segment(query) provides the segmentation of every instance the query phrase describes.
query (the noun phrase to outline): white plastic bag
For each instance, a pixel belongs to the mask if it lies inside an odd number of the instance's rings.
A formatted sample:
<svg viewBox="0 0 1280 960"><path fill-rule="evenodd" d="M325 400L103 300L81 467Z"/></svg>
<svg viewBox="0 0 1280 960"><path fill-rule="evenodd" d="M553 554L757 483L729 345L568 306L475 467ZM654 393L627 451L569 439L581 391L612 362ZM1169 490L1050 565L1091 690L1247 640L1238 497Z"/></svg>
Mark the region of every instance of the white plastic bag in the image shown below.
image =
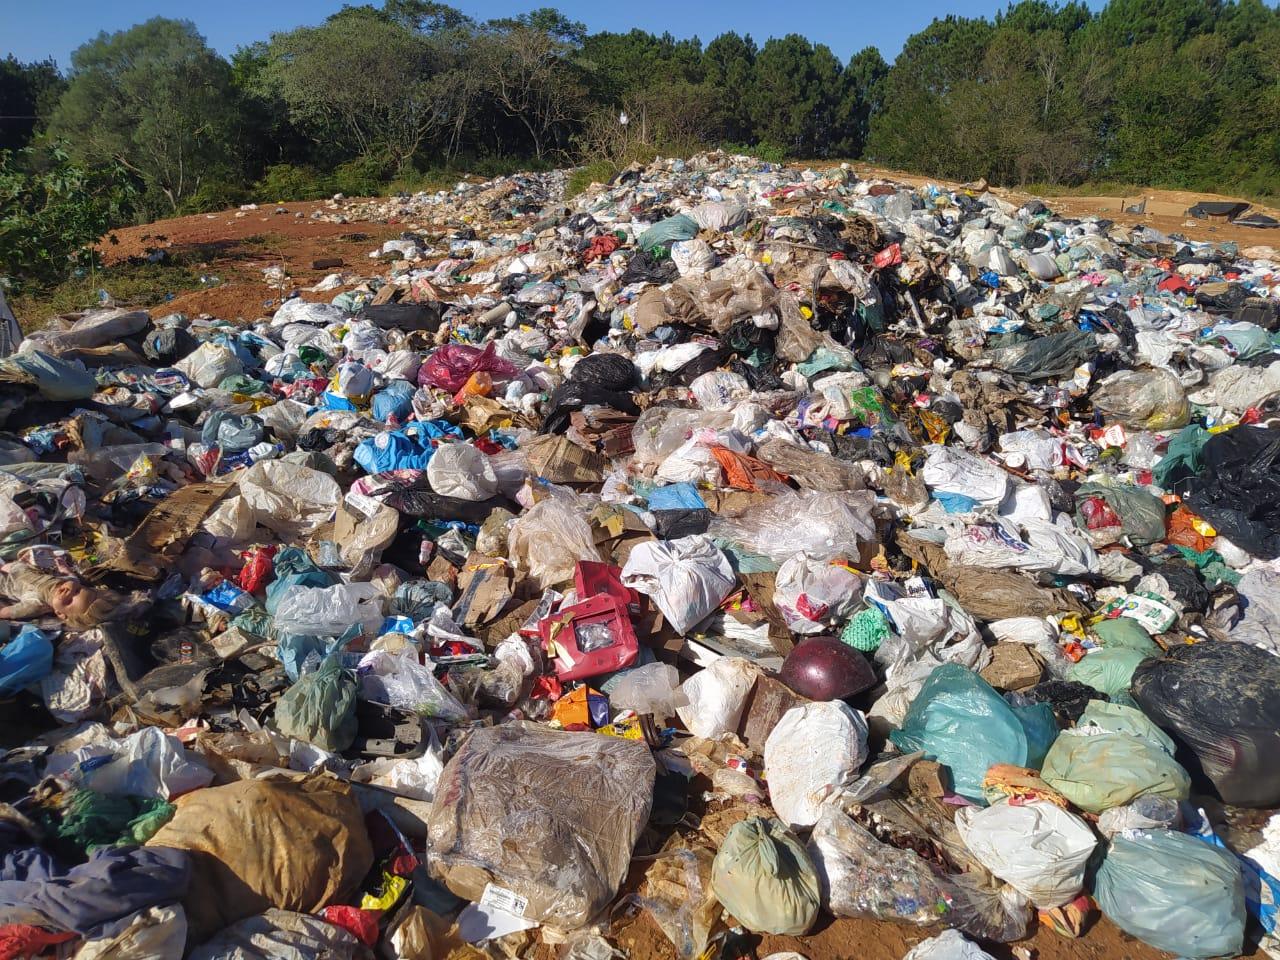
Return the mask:
<svg viewBox="0 0 1280 960"><path fill-rule="evenodd" d="M711 739L727 733L736 732L746 700L760 674L760 668L750 661L739 658L721 658L685 681L681 688L688 705L677 707L677 715L686 728L696 736Z"/></svg>
<svg viewBox="0 0 1280 960"><path fill-rule="evenodd" d="M186 915L181 905L175 904L168 906L154 906L105 925L107 932L85 941L74 954L76 960L182 960L188 933Z"/></svg>
<svg viewBox="0 0 1280 960"><path fill-rule="evenodd" d="M774 600L789 629L799 634L816 634L824 631L836 622L845 620L861 600L862 580L845 567L814 560L799 554L782 563L777 573Z"/></svg>
<svg viewBox="0 0 1280 960"><path fill-rule="evenodd" d="M1052 803L1036 800L1015 806L1003 801L986 808L968 807L957 811L955 822L961 837L970 851L995 876L1009 883L1042 910L1062 906L1078 896L1083 888L1086 865L1097 844L1095 834L1083 820Z"/></svg>
<svg viewBox="0 0 1280 960"><path fill-rule="evenodd" d="M440 495L475 502L491 499L497 492L498 486L496 474L488 456L470 444L462 442L444 444L437 449L427 466L427 477L433 491Z"/></svg>
<svg viewBox="0 0 1280 960"><path fill-rule="evenodd" d="M712 613L736 585L736 578L728 559L706 535L697 535L670 541L650 541L639 544L632 551L622 572L623 584L651 597L676 632L683 635Z"/></svg>
<svg viewBox="0 0 1280 960"><path fill-rule="evenodd" d="M961 495L984 505L998 506L1009 490L1009 477L1003 469L986 460L953 447L928 446L929 454L921 471L922 480L931 491Z"/></svg>
<svg viewBox="0 0 1280 960"><path fill-rule="evenodd" d="M334 478L325 473L285 461L274 460L256 463L245 471L240 481L240 494L253 511L256 523L289 538L307 535L331 519L342 496L341 488Z"/></svg>
<svg viewBox="0 0 1280 960"><path fill-rule="evenodd" d="M715 265L715 255L710 246L704 241L695 238L687 241L676 241L671 248L671 258L681 276L704 273Z"/></svg>
<svg viewBox="0 0 1280 960"><path fill-rule="evenodd" d="M104 794L142 796L165 801L207 785L213 780L213 772L189 756L180 742L156 727L145 727L140 731L108 745L104 749L96 745L89 748L88 756L113 755L113 760L92 770L85 778L85 786Z"/></svg>
<svg viewBox="0 0 1280 960"><path fill-rule="evenodd" d="M906 954L903 960L995 960L992 956L970 941L959 930L949 929L939 935L919 943Z"/></svg>
<svg viewBox="0 0 1280 960"><path fill-rule="evenodd" d="M256 528L255 514L243 496L236 494L225 498L203 519L199 530L232 543L246 543L253 538Z"/></svg>
<svg viewBox="0 0 1280 960"><path fill-rule="evenodd" d="M330 304L306 302L299 298L294 298L285 301L272 317L271 328L279 328L294 323L303 323L321 326L340 322L347 316L341 308Z"/></svg>
<svg viewBox="0 0 1280 960"><path fill-rule="evenodd" d="M175 364L174 368L203 389L215 387L226 378L243 372L243 364L232 350L219 344L204 343L192 353Z"/></svg>
<svg viewBox="0 0 1280 960"><path fill-rule="evenodd" d="M867 724L862 714L841 701L810 703L787 711L768 736L764 752L765 771L772 805L782 820L794 829L816 824L824 799L854 779L867 757Z"/></svg>

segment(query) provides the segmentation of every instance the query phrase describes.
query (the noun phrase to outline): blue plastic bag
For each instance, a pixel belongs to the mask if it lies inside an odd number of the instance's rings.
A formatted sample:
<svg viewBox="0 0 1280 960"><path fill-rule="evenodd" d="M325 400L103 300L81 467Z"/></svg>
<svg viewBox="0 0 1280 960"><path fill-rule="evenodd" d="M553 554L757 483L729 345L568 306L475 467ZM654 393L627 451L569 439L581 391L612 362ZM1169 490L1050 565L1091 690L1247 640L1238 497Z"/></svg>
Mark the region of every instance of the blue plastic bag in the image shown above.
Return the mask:
<svg viewBox="0 0 1280 960"><path fill-rule="evenodd" d="M957 664L942 664L931 673L908 710L901 727L890 734L890 741L904 753L923 751L928 759L934 760L950 768L955 792L966 799L985 806L981 784L989 768L999 762L1028 767L1033 759L1026 728L1014 709L979 675ZM1042 738L1038 736L1035 748L1038 753Z"/></svg>
<svg viewBox="0 0 1280 960"><path fill-rule="evenodd" d="M0 652L0 696L9 696L44 678L52 672L54 648L48 635L34 626L27 624Z"/></svg>
<svg viewBox="0 0 1280 960"><path fill-rule="evenodd" d="M1242 950L1245 925L1245 899L1239 866L1231 853L1187 835L1170 830L1124 832L1113 839L1094 880L1094 895L1103 913L1125 932L1176 956L1200 958L1238 955Z"/></svg>
<svg viewBox="0 0 1280 960"><path fill-rule="evenodd" d="M384 389L374 394L371 400L372 415L375 420L385 423L393 416L400 422L406 421L412 412L412 399L416 389L406 381L396 379Z"/></svg>

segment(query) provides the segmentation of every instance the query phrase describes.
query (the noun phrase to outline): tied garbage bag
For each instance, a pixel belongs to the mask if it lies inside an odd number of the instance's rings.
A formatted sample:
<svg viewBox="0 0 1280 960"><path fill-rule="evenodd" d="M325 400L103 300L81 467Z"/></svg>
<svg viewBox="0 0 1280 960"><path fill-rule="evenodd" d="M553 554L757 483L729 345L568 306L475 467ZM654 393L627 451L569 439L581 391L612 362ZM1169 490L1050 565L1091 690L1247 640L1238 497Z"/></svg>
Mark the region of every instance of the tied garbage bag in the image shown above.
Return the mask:
<svg viewBox="0 0 1280 960"><path fill-rule="evenodd" d="M1271 560L1280 557L1280 473L1275 465L1280 452L1280 429L1244 425L1212 436L1200 451L1201 468L1198 474L1183 481L1177 489L1190 509L1210 523L1220 535L1258 559Z"/></svg>
<svg viewBox="0 0 1280 960"><path fill-rule="evenodd" d="M1083 888L1086 865L1097 843L1097 839L1087 824L1078 817L1047 801L1035 800L1017 805L1002 801L985 809L965 808L956 813L956 826L969 851L997 877L1009 883L1041 909L1048 909L1063 905L1078 896Z"/></svg>
<svg viewBox="0 0 1280 960"><path fill-rule="evenodd" d="M990 766L1001 762L1027 767L1036 748L1029 740L1023 721L1001 696L977 674L957 664L943 664L932 671L908 710L901 727L890 734L890 740L902 753L924 751L926 758L936 760L950 769L956 793L976 803L985 803L981 783Z"/></svg>
<svg viewBox="0 0 1280 960"><path fill-rule="evenodd" d="M309 912L318 911L328 904L350 902L373 864L373 853L361 808L349 786L333 779L310 778L303 780L247 780L201 790L179 800L176 816L149 841L148 848L174 848L188 852L193 862L192 882L183 903L194 942L200 942L231 924L272 907Z"/></svg>
<svg viewBox="0 0 1280 960"><path fill-rule="evenodd" d="M948 930L937 936L920 942L907 953L902 960L994 960L991 955L969 940L956 930Z"/></svg>
<svg viewBox="0 0 1280 960"><path fill-rule="evenodd" d="M497 356L495 344L491 342L482 349L464 344L445 344L431 354L418 371L418 383L423 386L440 388L454 394L461 390L473 374L480 372L488 373L494 381L507 381L520 377L520 371L512 363Z"/></svg>
<svg viewBox="0 0 1280 960"><path fill-rule="evenodd" d="M357 689L354 677L342 668L337 654L329 654L316 670L299 678L279 699L275 713L275 723L281 734L311 743L330 752L344 751L354 742L357 731L356 707Z"/></svg>
<svg viewBox="0 0 1280 960"><path fill-rule="evenodd" d="M427 465L427 476L433 492L440 495L473 502L486 501L498 493L498 481L489 457L474 446L465 442L445 443L437 449Z"/></svg>
<svg viewBox="0 0 1280 960"><path fill-rule="evenodd" d="M1121 370L1107 377L1092 394L1092 404L1109 419L1118 421L1126 426L1157 431L1184 427L1189 421L1190 407L1182 383L1172 371L1157 368L1144 370Z"/></svg>
<svg viewBox="0 0 1280 960"><path fill-rule="evenodd" d="M1183 957L1202 958L1237 955L1242 951L1245 922L1245 900L1239 865L1228 851L1182 833L1164 830L1117 835L1111 842L1094 880L1094 895L1103 913L1122 930L1161 950Z"/></svg>
<svg viewBox="0 0 1280 960"><path fill-rule="evenodd" d="M774 601L792 633L809 634L819 633L831 624L845 620L861 600L862 580L845 566L811 560L801 554L784 561L777 572Z"/></svg>
<svg viewBox="0 0 1280 960"><path fill-rule="evenodd" d="M621 574L625 585L643 594L650 596L677 633L685 634L712 613L736 585L736 577L727 557L706 536L697 535L670 541L650 541L639 544L632 551Z"/></svg>
<svg viewBox="0 0 1280 960"><path fill-rule="evenodd" d="M1103 731L1069 730L1059 736L1047 754L1042 770L1042 779L1081 809L1090 813L1100 813L1111 808L1125 805L1142 796L1153 795L1182 800L1187 798L1190 786L1189 776L1160 743L1135 735Z"/></svg>
<svg viewBox="0 0 1280 960"><path fill-rule="evenodd" d="M853 781L867 757L867 723L862 714L841 701L807 703L787 711L769 734L764 751L765 770L771 803L783 821L795 829L816 824L823 802Z"/></svg>
<svg viewBox="0 0 1280 960"><path fill-rule="evenodd" d="M656 768L652 755L644 742L547 729L527 722L516 722L474 731L444 768L428 819L431 872L456 895L479 902L489 886L499 889L504 900L526 919L571 930L589 923L611 902L628 870L638 837L649 818Z"/></svg>
<svg viewBox="0 0 1280 960"><path fill-rule="evenodd" d="M1111 700L1128 701L1131 678L1138 666L1151 655L1143 650L1124 647L1098 649L1090 652L1068 670L1067 679L1084 684L1104 694Z"/></svg>
<svg viewBox="0 0 1280 960"><path fill-rule="evenodd" d="M1172 649L1164 659L1144 661L1134 672L1131 693L1142 711L1195 755L1202 770L1227 804L1270 809L1280 802L1280 704L1275 691L1280 688L1280 658L1247 643L1208 641Z"/></svg>
<svg viewBox="0 0 1280 960"><path fill-rule="evenodd" d="M1140 488L1129 486L1110 486L1097 483L1084 483L1076 492L1076 516L1078 525L1085 531L1094 546L1104 546L1126 535L1135 545L1142 546L1162 542L1166 537L1165 505L1158 497Z"/></svg>
<svg viewBox="0 0 1280 960"><path fill-rule="evenodd" d="M727 834L713 862L711 880L714 893L729 914L753 932L798 936L807 932L816 918L820 905L820 889L814 866L804 846L778 820L753 817L734 825Z"/></svg>

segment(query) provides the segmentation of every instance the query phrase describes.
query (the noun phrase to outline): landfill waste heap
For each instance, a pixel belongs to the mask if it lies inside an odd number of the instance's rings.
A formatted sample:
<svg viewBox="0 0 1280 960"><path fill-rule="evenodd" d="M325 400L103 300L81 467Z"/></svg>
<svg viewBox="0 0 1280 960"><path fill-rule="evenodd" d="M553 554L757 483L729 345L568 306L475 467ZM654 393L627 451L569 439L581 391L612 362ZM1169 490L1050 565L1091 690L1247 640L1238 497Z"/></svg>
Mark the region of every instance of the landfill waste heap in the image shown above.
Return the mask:
<svg viewBox="0 0 1280 960"><path fill-rule="evenodd" d="M254 322L115 309L92 312L28 335L0 364L1 718L5 739L0 851L0 957L255 958L619 957L618 924L656 922L671 958L750 956L758 935L804 936L831 914L921 927L912 960L950 960L1031 936L1086 937L1097 914L1154 948L1184 957L1233 956L1252 944L1279 958L1275 901L1280 879L1280 662L1280 256L1272 248L1201 242L1002 200L984 189L919 188L710 153L634 167L565 201L565 172L518 176L346 208L415 225L356 270L280 297Z"/></svg>

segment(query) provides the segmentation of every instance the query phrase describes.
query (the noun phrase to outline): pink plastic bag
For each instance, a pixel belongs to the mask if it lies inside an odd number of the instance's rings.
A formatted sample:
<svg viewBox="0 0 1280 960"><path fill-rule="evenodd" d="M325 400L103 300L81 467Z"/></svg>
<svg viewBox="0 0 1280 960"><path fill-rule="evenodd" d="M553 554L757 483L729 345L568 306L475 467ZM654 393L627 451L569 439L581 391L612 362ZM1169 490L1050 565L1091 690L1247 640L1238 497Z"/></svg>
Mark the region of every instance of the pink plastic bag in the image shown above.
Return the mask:
<svg viewBox="0 0 1280 960"><path fill-rule="evenodd" d="M473 373L480 371L489 372L495 380L510 380L520 376L520 371L513 364L496 356L493 343L489 343L483 350L476 347L458 344L446 344L434 352L422 365L418 374L418 385L438 387L454 393L461 389Z"/></svg>

